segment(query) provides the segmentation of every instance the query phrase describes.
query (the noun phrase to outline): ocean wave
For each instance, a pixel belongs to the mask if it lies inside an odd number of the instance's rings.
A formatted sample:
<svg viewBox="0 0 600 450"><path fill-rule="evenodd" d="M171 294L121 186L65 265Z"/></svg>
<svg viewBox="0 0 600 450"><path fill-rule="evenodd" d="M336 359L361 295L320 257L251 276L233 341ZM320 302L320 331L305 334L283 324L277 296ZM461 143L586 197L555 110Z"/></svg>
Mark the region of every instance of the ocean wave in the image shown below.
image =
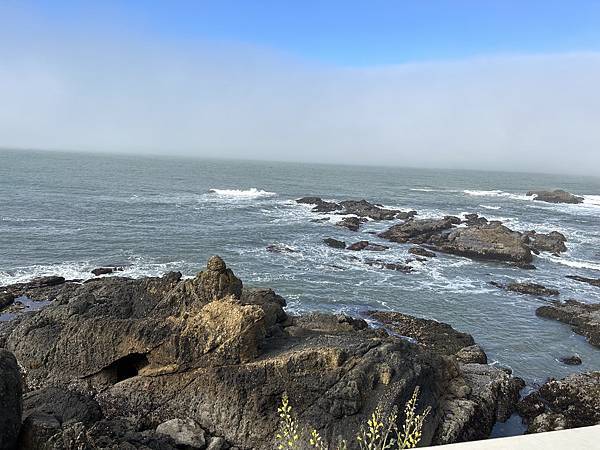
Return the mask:
<svg viewBox="0 0 600 450"><path fill-rule="evenodd" d="M569 259L564 257L557 257L550 255L545 254L541 253L538 257L566 266L574 268L591 270L600 271L600 263L595 262L586 260Z"/></svg>
<svg viewBox="0 0 600 450"><path fill-rule="evenodd" d="M463 193L467 195L479 197L486 197L507 198L517 200L523 200L532 201L533 197L522 194L516 194L503 191L499 190L464 190Z"/></svg>
<svg viewBox="0 0 600 450"><path fill-rule="evenodd" d="M237 199L248 199L269 198L277 196L277 193L263 190L255 188L251 188L243 190L237 189L216 189L212 188L208 190L209 195L210 193L219 197Z"/></svg>
<svg viewBox="0 0 600 450"><path fill-rule="evenodd" d="M480 204L479 207L490 210L500 210L501 208L501 206L495 206Z"/></svg>
<svg viewBox="0 0 600 450"><path fill-rule="evenodd" d="M600 208L600 195L583 195L584 200L582 204L589 207L593 207Z"/></svg>
<svg viewBox="0 0 600 450"><path fill-rule="evenodd" d="M78 279L85 280L96 277L91 272L92 269L106 265L90 262L92 261L84 261L80 262L68 262L57 264L41 264L28 266L18 267L12 270L8 270L0 271L0 286L8 285L18 283L28 282L38 277L49 276L54 275L61 276L68 280ZM117 266L122 266L124 270L117 272L113 275L134 278L140 278L146 276L161 276L165 273L175 270L181 270L186 264L182 261L177 261L165 263L159 263L145 260L138 257L127 258L124 264L113 264Z"/></svg>

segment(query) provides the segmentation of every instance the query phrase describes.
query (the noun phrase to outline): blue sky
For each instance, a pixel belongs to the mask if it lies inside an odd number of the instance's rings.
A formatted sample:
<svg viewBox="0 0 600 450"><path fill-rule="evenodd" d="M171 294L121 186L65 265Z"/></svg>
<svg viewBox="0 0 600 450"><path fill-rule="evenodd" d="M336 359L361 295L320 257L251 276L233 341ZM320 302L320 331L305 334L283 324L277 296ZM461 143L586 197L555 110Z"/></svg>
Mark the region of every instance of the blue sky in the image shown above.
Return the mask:
<svg viewBox="0 0 600 450"><path fill-rule="evenodd" d="M351 66L396 64L414 61L464 58L482 55L536 53L600 50L600 1L510 0L480 1L384 1L380 0L362 1L287 1L283 0L253 1L124 1L78 2L55 0L28 3L14 2L40 21L53 26L109 33L113 31L152 36L161 42L189 41L197 39L236 42L260 46L318 62Z"/></svg>
<svg viewBox="0 0 600 450"><path fill-rule="evenodd" d="M0 147L166 154L270 160L581 173L600 175L600 2L554 1L348 1L140 1L15 1L0 1Z"/></svg>

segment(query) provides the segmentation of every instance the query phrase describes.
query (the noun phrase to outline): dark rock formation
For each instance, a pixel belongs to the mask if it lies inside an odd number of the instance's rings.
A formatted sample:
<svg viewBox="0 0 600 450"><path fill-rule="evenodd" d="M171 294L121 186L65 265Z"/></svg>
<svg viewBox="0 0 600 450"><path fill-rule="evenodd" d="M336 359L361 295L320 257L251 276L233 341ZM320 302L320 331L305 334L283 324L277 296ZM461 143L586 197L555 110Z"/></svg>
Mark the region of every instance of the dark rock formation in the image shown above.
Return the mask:
<svg viewBox="0 0 600 450"><path fill-rule="evenodd" d="M325 244L333 248L341 249L345 249L347 244L343 241L338 240L331 238L327 238L323 240Z"/></svg>
<svg viewBox="0 0 600 450"><path fill-rule="evenodd" d="M437 353L445 355L454 355L460 350L474 345L475 341L471 335L457 331L449 325L444 323L415 317L397 312L375 311L365 312L365 316L378 322L386 328L398 335L408 337L415 340L421 345Z"/></svg>
<svg viewBox="0 0 600 450"><path fill-rule="evenodd" d="M501 225L491 223L487 225L453 229L449 233L435 237L430 242L434 244L439 251L468 257L476 259L496 260L520 263L530 263L533 257L529 248L522 242L521 234Z"/></svg>
<svg viewBox="0 0 600 450"><path fill-rule="evenodd" d="M111 267L98 267L95 269L91 269L91 273L95 275L95 276L106 275L116 272L121 272L125 269L122 267L113 266Z"/></svg>
<svg viewBox="0 0 600 450"><path fill-rule="evenodd" d="M461 349L457 352L454 355L460 363L470 364L474 363L479 364L487 364L488 362L487 356L484 351L479 345L475 344Z"/></svg>
<svg viewBox="0 0 600 450"><path fill-rule="evenodd" d="M6 350L0 348L0 449L12 450L17 448L17 441L19 430L21 425L22 403L22 388L20 371L16 360L13 354Z"/></svg>
<svg viewBox="0 0 600 450"><path fill-rule="evenodd" d="M428 258L431 257L436 257L435 253L426 249L422 247L417 246L415 247L411 247L408 252L411 254L419 256Z"/></svg>
<svg viewBox="0 0 600 450"><path fill-rule="evenodd" d="M13 302L15 298L15 295L10 292L0 292L0 311L8 306L10 306Z"/></svg>
<svg viewBox="0 0 600 450"><path fill-rule="evenodd" d="M588 426L600 424L600 372L590 372L570 375L562 380L551 379L541 386L539 390L529 395L518 404L519 413L525 418L528 424L528 432L533 433Z"/></svg>
<svg viewBox="0 0 600 450"><path fill-rule="evenodd" d="M563 364L568 365L581 365L582 361L579 355L571 355L569 356L561 357L560 360Z"/></svg>
<svg viewBox="0 0 600 450"><path fill-rule="evenodd" d="M528 239L527 244L534 252L538 253L543 251L558 254L567 251L566 243L567 239L562 233L555 231L546 234L533 232L525 233L525 235Z"/></svg>
<svg viewBox="0 0 600 450"><path fill-rule="evenodd" d="M340 202L340 205L345 209L344 214L353 214L362 217L367 217L376 220L389 220L397 218L405 220L417 214L415 211L405 212L398 210L386 209L376 205L374 205L363 199L364 200L349 200Z"/></svg>
<svg viewBox="0 0 600 450"><path fill-rule="evenodd" d="M367 265L375 267L383 268L384 269L397 271L405 273L409 273L413 271L413 268L407 264L387 262L382 260L376 260L368 259L364 261Z"/></svg>
<svg viewBox="0 0 600 450"><path fill-rule="evenodd" d="M338 226L347 228L352 231L358 231L360 225L366 221L366 219L362 219L357 217L346 217L336 224Z"/></svg>
<svg viewBox="0 0 600 450"><path fill-rule="evenodd" d="M310 204L315 205L312 211L315 212L331 212L343 209L340 205L334 202L328 202L318 197L304 197L296 200L297 203L306 204Z"/></svg>
<svg viewBox="0 0 600 450"><path fill-rule="evenodd" d="M446 218L442 219L412 219L400 224L395 225L378 235L391 241L400 243L411 242L421 243L425 241L434 234L452 227L454 223L453 218Z"/></svg>
<svg viewBox="0 0 600 450"><path fill-rule="evenodd" d="M542 285L530 282L525 282L521 283L517 282L509 283L505 285L497 282L492 281L490 284L505 290L519 293L524 294L538 296L555 296L559 295L559 291L555 289L549 288Z"/></svg>
<svg viewBox="0 0 600 450"><path fill-rule="evenodd" d="M588 304L580 302L570 299L563 303L558 302L540 307L536 311L536 316L557 320L566 324L570 325L575 333L585 336L589 343L600 348L600 303Z"/></svg>
<svg viewBox="0 0 600 450"><path fill-rule="evenodd" d="M347 247L348 250L359 251L363 250L376 251L383 251L389 249L389 247L378 244L370 243L367 241L359 241L355 243L354 243Z"/></svg>
<svg viewBox="0 0 600 450"><path fill-rule="evenodd" d="M417 385L421 387L420 407L432 406L432 413L423 430L423 444L444 443L487 437L496 420L505 420L514 402L515 382L506 372L483 364L459 364L458 357L447 356L451 344L432 337L437 334L472 346L472 338L453 333L441 324L413 322L412 328L427 345L415 344L378 329L369 328L363 320L323 314L289 318L283 309L285 301L270 289L244 289L241 282L219 257L213 257L195 278L183 280L178 272L158 278L131 279L120 277L97 278L83 284L63 283L63 291L56 292L53 304L35 314L24 316L9 330L4 345L16 355L25 370L28 390L27 419L23 440L39 436L69 448L140 448L175 448L181 441L181 433L160 434L159 426L175 419L196 424L205 432L205 443L229 447L271 449L277 422L277 405L286 391L303 427L318 426L325 439L353 435L378 404L402 406ZM436 330L425 340L427 326ZM183 425L170 428L184 431ZM465 349L465 360L472 360Z"/></svg>
<svg viewBox="0 0 600 450"><path fill-rule="evenodd" d="M576 204L583 203L584 199L583 197L576 196L570 193L563 190L556 190L552 191L531 191L527 192L526 196L535 196L533 200L546 202L551 203L563 203Z"/></svg>
<svg viewBox="0 0 600 450"><path fill-rule="evenodd" d="M587 283L593 286L600 287L600 279L596 279L588 278L580 276L572 275L568 275L565 277L576 281L581 282Z"/></svg>
<svg viewBox="0 0 600 450"><path fill-rule="evenodd" d="M282 244L271 244L266 247L266 251L273 253L294 253L297 251L296 250L292 248Z"/></svg>
<svg viewBox="0 0 600 450"><path fill-rule="evenodd" d="M464 215L465 219L463 222L467 224L468 226L479 225L484 225L488 223L488 221L485 217L481 217L476 213L472 213L470 214L466 214Z"/></svg>

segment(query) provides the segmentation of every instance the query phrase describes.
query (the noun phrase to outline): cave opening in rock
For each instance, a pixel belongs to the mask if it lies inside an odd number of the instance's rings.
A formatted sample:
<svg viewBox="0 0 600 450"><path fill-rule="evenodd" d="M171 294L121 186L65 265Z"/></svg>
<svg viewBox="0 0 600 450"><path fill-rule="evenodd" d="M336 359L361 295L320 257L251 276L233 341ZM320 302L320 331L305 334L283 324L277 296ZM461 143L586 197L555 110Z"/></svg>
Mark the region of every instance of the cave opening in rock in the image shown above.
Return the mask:
<svg viewBox="0 0 600 450"><path fill-rule="evenodd" d="M105 370L105 372L109 377L113 383L117 383L138 375L138 374L141 369L149 364L149 362L145 354L139 353L132 353L117 360L110 364Z"/></svg>

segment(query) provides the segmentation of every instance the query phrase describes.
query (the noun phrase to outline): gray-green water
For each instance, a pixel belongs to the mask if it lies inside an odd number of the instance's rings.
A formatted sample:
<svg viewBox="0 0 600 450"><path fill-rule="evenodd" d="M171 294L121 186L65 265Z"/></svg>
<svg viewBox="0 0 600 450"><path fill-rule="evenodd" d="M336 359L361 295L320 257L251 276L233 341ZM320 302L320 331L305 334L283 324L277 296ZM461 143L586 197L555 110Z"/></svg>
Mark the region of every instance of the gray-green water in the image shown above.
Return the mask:
<svg viewBox="0 0 600 450"><path fill-rule="evenodd" d="M600 179L528 174L315 165L56 153L0 151L0 286L45 274L60 274L70 278L88 278L90 269L102 265L127 264L126 276L156 275L172 269L191 275L200 269L209 255L220 254L247 285L271 286L287 299L292 310L358 311L367 308L390 309L442 321L473 335L494 361L510 367L530 384L582 370L600 369L600 353L563 324L537 318L534 312L545 300L501 291L488 285L488 281L531 280L559 289L562 297L590 302L599 301L600 289L563 278L567 273L600 278ZM363 239L380 242L366 231L383 229L392 223L368 223L356 234L328 223L313 223L309 207L296 204L294 198L314 194L329 199L363 198L389 206L417 210L423 218L477 211L490 219L500 219L515 230L562 231L568 238L568 252L562 257L535 257L536 271L527 271L443 254L424 263L412 262L415 272L406 274L369 267L364 262L347 259L347 253L324 246L321 239L329 236L351 242ZM530 201L523 195L528 189L561 188L586 196L584 205L553 205ZM375 256L390 261L406 260L409 245L392 244L391 250ZM580 367L565 367L556 358L578 352L584 361ZM298 252L276 254L265 251L268 244L285 244ZM358 258L374 257L357 253Z"/></svg>

